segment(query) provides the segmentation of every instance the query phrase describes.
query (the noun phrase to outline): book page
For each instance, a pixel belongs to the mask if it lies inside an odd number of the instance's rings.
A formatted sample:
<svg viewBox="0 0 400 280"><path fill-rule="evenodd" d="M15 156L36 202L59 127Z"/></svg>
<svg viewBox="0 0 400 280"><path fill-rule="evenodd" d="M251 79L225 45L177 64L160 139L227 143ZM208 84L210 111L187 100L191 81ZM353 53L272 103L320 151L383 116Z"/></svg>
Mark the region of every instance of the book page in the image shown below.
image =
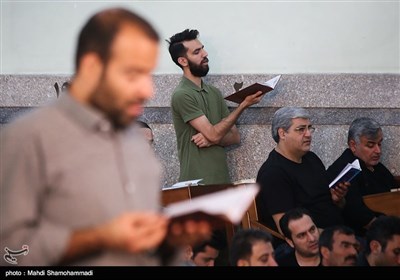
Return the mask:
<svg viewBox="0 0 400 280"><path fill-rule="evenodd" d="M274 89L279 80L281 76L282 75L279 75L271 79L264 83L266 85L272 88L273 89Z"/></svg>
<svg viewBox="0 0 400 280"><path fill-rule="evenodd" d="M219 216L233 223L239 223L254 199L259 190L259 186L256 184L247 184L205 195L197 197L192 199L179 202L168 205L164 210L164 213L171 218L183 216L190 214L205 214L209 216Z"/></svg>

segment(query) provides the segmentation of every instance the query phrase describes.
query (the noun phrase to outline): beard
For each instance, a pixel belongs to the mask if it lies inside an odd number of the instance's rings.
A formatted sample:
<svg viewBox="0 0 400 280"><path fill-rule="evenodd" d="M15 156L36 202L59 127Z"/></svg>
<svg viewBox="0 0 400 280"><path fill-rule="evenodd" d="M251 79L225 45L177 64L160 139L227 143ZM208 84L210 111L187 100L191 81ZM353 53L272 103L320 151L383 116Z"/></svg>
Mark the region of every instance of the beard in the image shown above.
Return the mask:
<svg viewBox="0 0 400 280"><path fill-rule="evenodd" d="M209 66L208 64L206 65L198 64L200 65L195 64L189 60L188 59L189 69L193 76L198 77L202 77L206 76L209 70ZM208 59L206 58L202 61L204 62L208 62Z"/></svg>
<svg viewBox="0 0 400 280"><path fill-rule="evenodd" d="M101 111L107 118L111 123L116 130L123 129L127 127L132 123L133 119L124 114L123 108L119 108L115 101L116 101L115 94L114 90L109 85L105 79L103 79L91 95L90 101L89 101L91 105Z"/></svg>

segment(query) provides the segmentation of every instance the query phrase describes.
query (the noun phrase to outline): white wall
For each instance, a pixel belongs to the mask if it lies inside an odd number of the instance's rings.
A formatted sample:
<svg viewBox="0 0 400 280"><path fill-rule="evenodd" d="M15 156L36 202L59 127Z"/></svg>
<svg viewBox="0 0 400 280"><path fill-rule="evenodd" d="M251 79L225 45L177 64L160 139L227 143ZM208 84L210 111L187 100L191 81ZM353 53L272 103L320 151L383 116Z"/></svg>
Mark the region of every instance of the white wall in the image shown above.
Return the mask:
<svg viewBox="0 0 400 280"><path fill-rule="evenodd" d="M77 34L90 15L102 8L117 5L131 8L143 15L154 25L164 40L186 28L194 28L200 30L200 38L209 54L211 74L258 73L400 73L400 1L297 1L286 2L272 1L267 2L257 1L140 1L108 2L59 0L45 1L13 1L1 0L1 53L0 70L1 74L73 74L74 53ZM157 74L181 73L180 69L171 61L167 49L167 43L163 41Z"/></svg>

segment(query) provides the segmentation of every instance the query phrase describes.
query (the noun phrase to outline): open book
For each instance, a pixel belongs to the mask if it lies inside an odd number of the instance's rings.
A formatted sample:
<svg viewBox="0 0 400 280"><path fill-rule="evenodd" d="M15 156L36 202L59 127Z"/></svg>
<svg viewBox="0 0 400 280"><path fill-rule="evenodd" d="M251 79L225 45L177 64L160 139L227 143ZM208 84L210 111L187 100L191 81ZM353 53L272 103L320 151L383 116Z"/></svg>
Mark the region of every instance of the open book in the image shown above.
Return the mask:
<svg viewBox="0 0 400 280"><path fill-rule="evenodd" d="M254 94L259 91L260 91L264 94L268 92L273 90L277 84L281 76L282 75L278 75L264 83L255 83L240 90L226 97L225 98L225 99L239 104L248 96Z"/></svg>
<svg viewBox="0 0 400 280"><path fill-rule="evenodd" d="M335 186L336 183L341 182L350 182L361 170L360 164L358 160L358 158L351 163L348 163L344 168L339 174L329 185L330 188L334 186Z"/></svg>
<svg viewBox="0 0 400 280"><path fill-rule="evenodd" d="M259 186L256 184L249 184L247 185L239 186L197 197L190 200L187 200L170 204L164 209L164 213L172 219L184 219L207 220L212 221L216 219L221 219L236 224L240 222L259 190Z"/></svg>

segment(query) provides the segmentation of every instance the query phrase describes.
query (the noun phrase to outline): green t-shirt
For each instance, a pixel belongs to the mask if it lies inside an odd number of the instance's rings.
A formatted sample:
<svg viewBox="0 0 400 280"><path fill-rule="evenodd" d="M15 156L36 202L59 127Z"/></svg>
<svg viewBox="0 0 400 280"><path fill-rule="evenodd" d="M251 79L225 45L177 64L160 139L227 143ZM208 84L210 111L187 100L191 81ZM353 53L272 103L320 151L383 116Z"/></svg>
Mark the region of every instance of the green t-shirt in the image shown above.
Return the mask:
<svg viewBox="0 0 400 280"><path fill-rule="evenodd" d="M202 83L202 88L200 88L184 76L180 83L173 92L171 105L172 109L173 121L177 139L178 154L180 163L180 181L199 179L203 179L202 183L207 184L215 184L230 183L229 173L226 158L226 153L224 147L216 145L206 148L198 148L191 140L192 136L198 133L188 122L203 115L207 117L211 124L215 125L230 114L229 110L219 90L213 86Z"/></svg>

